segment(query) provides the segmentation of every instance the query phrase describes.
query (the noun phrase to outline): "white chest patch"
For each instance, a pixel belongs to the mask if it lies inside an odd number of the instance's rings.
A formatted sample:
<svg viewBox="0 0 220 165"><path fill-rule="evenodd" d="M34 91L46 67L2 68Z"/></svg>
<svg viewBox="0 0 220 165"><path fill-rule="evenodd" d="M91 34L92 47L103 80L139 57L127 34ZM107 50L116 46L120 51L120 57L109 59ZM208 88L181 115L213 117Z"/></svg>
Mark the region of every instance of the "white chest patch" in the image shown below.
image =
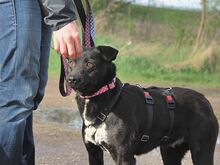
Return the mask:
<svg viewBox="0 0 220 165"><path fill-rule="evenodd" d="M184 142L184 138L182 138L177 140L171 144L171 147L174 148L179 145L183 143Z"/></svg>
<svg viewBox="0 0 220 165"><path fill-rule="evenodd" d="M86 99L85 102L83 114L83 120L86 127L84 131L85 135L85 143L90 142L96 145L101 145L103 141L104 142L107 144L108 144L108 135L106 127L106 125L107 124L103 123L101 125L94 127L95 126L91 126L92 122L93 121L89 120L88 119L86 116L87 110L87 106L89 102L89 99Z"/></svg>
<svg viewBox="0 0 220 165"><path fill-rule="evenodd" d="M93 123L87 119L86 114L87 110L87 106L89 102L89 99L87 99L86 98L84 107L83 116L84 124L87 126L91 125Z"/></svg>
<svg viewBox="0 0 220 165"><path fill-rule="evenodd" d="M107 144L108 144L108 134L106 128L106 124L104 123L102 124L98 127L96 128L92 126L90 126L86 128L85 129L85 142L90 142L96 145L101 145L103 141L104 142Z"/></svg>

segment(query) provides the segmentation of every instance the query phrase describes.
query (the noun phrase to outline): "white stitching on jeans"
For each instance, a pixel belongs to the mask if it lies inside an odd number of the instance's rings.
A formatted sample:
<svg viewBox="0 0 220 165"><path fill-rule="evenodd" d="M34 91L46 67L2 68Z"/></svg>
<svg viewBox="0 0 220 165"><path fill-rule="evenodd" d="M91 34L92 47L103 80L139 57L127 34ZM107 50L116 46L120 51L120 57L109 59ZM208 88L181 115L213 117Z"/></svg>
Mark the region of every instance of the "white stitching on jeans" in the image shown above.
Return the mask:
<svg viewBox="0 0 220 165"><path fill-rule="evenodd" d="M16 25L16 13L15 4L15 0L11 0L11 15L13 19L13 25L17 26Z"/></svg>

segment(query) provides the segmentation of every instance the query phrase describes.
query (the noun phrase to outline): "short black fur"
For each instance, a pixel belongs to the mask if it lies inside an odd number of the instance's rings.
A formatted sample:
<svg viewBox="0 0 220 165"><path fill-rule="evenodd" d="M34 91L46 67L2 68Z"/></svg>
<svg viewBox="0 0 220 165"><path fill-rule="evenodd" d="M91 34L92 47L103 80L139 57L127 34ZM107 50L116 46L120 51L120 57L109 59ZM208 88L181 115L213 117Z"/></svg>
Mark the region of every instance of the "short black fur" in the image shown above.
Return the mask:
<svg viewBox="0 0 220 165"><path fill-rule="evenodd" d="M120 95L104 122L96 123L96 118L108 105L112 103L112 99L118 94L118 87L98 96L88 99L81 98L84 96L91 95L105 85L112 81L116 74L116 70L115 66L112 62L116 57L117 51L113 48L105 46L100 46L85 51L80 59L78 59L69 76L69 81L76 92L77 92L76 99L83 122L82 133L84 142L88 152L90 165L104 165L103 154L103 150L107 150L111 155L116 165L136 165L135 155L146 153L159 146L161 150L162 158L164 165L180 165L186 151L190 150L192 155L192 160L194 165L213 165L213 156L218 133L218 123L211 106L207 99L202 94L190 89L176 87L172 88L172 93L175 99L176 107L174 111L175 115L174 126L170 138L167 142L162 142L161 139L167 132L170 126L169 111L167 108L166 98L164 94L164 90L159 88L147 88L146 90L151 94L154 99L154 114L151 134L149 142L144 143L140 140L145 131L148 117L147 108L142 89L134 85L125 84L121 90Z"/></svg>

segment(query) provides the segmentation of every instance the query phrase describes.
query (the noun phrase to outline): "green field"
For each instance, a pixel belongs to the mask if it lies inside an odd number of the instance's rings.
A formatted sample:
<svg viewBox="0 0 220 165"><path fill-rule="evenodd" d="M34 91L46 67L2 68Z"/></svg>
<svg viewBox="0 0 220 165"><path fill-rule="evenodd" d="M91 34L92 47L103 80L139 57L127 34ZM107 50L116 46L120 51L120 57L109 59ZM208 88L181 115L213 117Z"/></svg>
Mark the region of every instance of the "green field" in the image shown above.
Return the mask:
<svg viewBox="0 0 220 165"><path fill-rule="evenodd" d="M97 36L96 43L97 45L104 44L110 45L115 47L119 49L119 54L115 62L117 66L117 75L124 80L129 81L147 83L152 83L173 85L177 84L178 85L202 86L213 87L220 87L220 74L217 72L213 72L213 73L206 68L202 69L195 69L190 66L186 66L179 69L173 65L181 61L186 60L191 57L188 55L184 55L190 52L190 49L180 50L182 51L176 51L176 55L170 55L170 52L175 52L172 47L158 46L159 50L143 53L143 50L139 49L141 54L138 53L138 50L136 53L132 53L133 49L134 49L140 45L135 45L128 48L123 49L123 43L117 41L113 38L107 37ZM59 75L60 67L60 58L53 49L51 52L49 70L49 75ZM148 45L145 49L147 52L147 49L151 49L154 45Z"/></svg>

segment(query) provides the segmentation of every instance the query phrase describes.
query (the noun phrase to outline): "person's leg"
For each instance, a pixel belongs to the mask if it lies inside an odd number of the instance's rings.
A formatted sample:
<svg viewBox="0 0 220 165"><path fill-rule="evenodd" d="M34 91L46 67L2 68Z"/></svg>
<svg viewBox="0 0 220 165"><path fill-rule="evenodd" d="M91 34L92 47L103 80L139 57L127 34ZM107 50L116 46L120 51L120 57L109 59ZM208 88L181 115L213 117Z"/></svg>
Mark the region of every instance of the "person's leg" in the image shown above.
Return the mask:
<svg viewBox="0 0 220 165"><path fill-rule="evenodd" d="M48 76L49 52L50 54L51 40L52 32L50 27L44 24L46 23L42 22L41 35L40 57L40 62L39 81L38 90L36 95L34 98L34 109L35 111L38 107L44 96L46 84L47 84ZM33 136L32 119L33 119L32 114L29 118L28 116L27 122L29 122L29 124L27 124L25 130L25 134L23 146L23 155L28 165L30 165L34 164L35 160L35 155L34 140Z"/></svg>
<svg viewBox="0 0 220 165"><path fill-rule="evenodd" d="M38 0L0 0L0 18L1 22L0 27L0 59L1 57L0 66L0 104L0 164L15 165L30 165L34 164L34 148L32 128L32 111L35 107L35 98L39 90L40 76L41 32L42 34L41 26L42 24L41 13Z"/></svg>
<svg viewBox="0 0 220 165"><path fill-rule="evenodd" d="M33 133L33 129L32 125L33 115L30 115L26 120L26 125L24 134L23 147L23 159L25 160L25 164L30 165L34 165L35 163L35 153L34 142Z"/></svg>
<svg viewBox="0 0 220 165"><path fill-rule="evenodd" d="M45 88L47 83L48 77L48 72L49 56L51 44L51 41L52 31L50 27L44 24L46 23L42 22L41 29L41 36L40 55L40 62L39 81L38 90L36 95L34 98L34 109L35 111L38 107L44 96ZM23 145L24 149L23 154L26 160L28 165L30 164L34 164L35 160L35 153L34 144L32 123L32 114L27 120L30 124L27 125L25 130L24 147Z"/></svg>
<svg viewBox="0 0 220 165"><path fill-rule="evenodd" d="M44 95L45 89L47 83L48 77L48 71L49 57L51 45L51 41L52 31L50 27L44 24L46 23L42 22L41 42L40 57L40 64L39 81L39 85L38 92L34 100L35 102L35 108L33 109L37 109L38 106L42 100Z"/></svg>

